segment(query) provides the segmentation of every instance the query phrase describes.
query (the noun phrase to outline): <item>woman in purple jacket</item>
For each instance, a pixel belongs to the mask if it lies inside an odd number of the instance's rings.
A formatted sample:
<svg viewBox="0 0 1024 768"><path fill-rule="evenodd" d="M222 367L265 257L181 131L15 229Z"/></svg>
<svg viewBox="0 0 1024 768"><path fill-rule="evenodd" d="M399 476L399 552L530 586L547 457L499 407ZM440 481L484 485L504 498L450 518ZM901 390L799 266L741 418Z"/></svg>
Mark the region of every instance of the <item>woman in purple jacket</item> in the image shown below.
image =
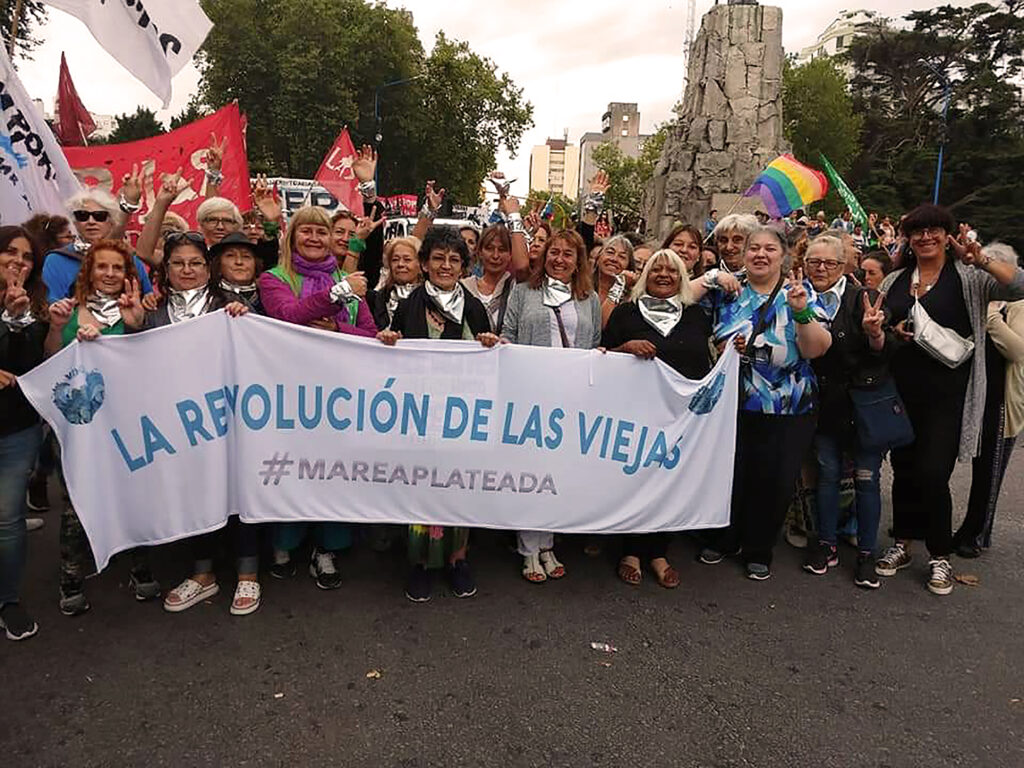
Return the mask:
<svg viewBox="0 0 1024 768"><path fill-rule="evenodd" d="M292 216L287 233L283 241L277 266L261 274L258 281L261 302L267 315L287 322L333 331L375 338L377 331L370 309L357 295L365 295L365 278L356 275L346 278L330 249L331 224L329 214L320 207L306 206ZM315 541L309 572L320 589L336 589L342 585L336 565L336 553L351 546L351 527L342 523L303 523L277 523L273 529L274 557L270 575L286 579L296 571L290 554L302 543L308 529Z"/></svg>

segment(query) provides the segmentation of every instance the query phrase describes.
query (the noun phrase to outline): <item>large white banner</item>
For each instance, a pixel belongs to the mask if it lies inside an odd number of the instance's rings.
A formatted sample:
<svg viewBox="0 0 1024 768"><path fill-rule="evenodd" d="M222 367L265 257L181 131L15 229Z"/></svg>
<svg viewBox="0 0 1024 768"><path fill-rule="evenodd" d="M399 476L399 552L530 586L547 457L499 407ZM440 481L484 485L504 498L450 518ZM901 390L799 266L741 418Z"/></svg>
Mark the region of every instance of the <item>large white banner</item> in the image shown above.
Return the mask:
<svg viewBox="0 0 1024 768"><path fill-rule="evenodd" d="M0 46L0 225L18 224L38 213L64 213L65 201L79 190L79 184L43 116L27 94L11 63L5 46Z"/></svg>
<svg viewBox="0 0 1024 768"><path fill-rule="evenodd" d="M171 78L187 64L204 41L213 25L196 0L101 0L43 0L46 4L64 11L81 20L104 49L152 91L163 100L163 108L168 108L172 93Z"/></svg>
<svg viewBox="0 0 1024 768"><path fill-rule="evenodd" d="M221 527L232 512L249 522L317 520L381 523L407 523L597 533L673 530L725 526L729 518L738 395L738 356L731 348L704 381L688 381L663 364L622 354L504 345L488 350L473 342L403 341L394 349L373 340L309 329L254 316L233 319L221 312L140 334L73 344L19 380L26 395L53 428L60 443L69 492L102 568L112 554L136 545L167 542Z"/></svg>

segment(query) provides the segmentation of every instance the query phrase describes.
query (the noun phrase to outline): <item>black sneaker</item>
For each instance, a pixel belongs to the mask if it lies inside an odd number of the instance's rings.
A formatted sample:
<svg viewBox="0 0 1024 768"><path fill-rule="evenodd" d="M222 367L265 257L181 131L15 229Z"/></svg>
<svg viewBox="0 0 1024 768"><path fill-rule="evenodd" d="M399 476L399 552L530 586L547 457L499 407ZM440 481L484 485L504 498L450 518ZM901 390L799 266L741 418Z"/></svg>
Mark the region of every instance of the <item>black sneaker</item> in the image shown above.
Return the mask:
<svg viewBox="0 0 1024 768"><path fill-rule="evenodd" d="M432 576L431 572L420 565L416 565L411 570L408 577L405 589L405 596L411 601L419 603L426 602L431 599L432 585Z"/></svg>
<svg viewBox="0 0 1024 768"><path fill-rule="evenodd" d="M467 560L462 559L455 562L448 570L449 580L453 595L457 598L466 598L474 596L477 591L477 587L469 566Z"/></svg>
<svg viewBox="0 0 1024 768"><path fill-rule="evenodd" d="M767 564L761 563L751 562L746 565L746 574L749 579L754 580L768 580L771 576L770 568Z"/></svg>
<svg viewBox="0 0 1024 768"><path fill-rule="evenodd" d="M290 556L289 552L281 550L274 550L274 561L269 570L272 577L279 579L287 579L296 575L296 566Z"/></svg>
<svg viewBox="0 0 1024 768"><path fill-rule="evenodd" d="M136 600L141 601L147 601L160 597L161 593L160 584L153 576L148 567L140 567L132 570L129 575L130 583L130 588L134 595Z"/></svg>
<svg viewBox="0 0 1024 768"><path fill-rule="evenodd" d="M88 611L91 607L86 598L81 582L69 582L61 585L60 590L60 598L59 605L61 613L67 616L77 616L83 614Z"/></svg>
<svg viewBox="0 0 1024 768"><path fill-rule="evenodd" d="M876 589L880 587L880 583L875 568L875 564L871 553L860 553L857 558L854 581L855 585L868 589Z"/></svg>
<svg viewBox="0 0 1024 768"><path fill-rule="evenodd" d="M342 583L341 574L336 570L335 553L314 548L312 554L310 566L310 574L315 580L317 587L324 590L331 590L339 588Z"/></svg>
<svg viewBox="0 0 1024 768"><path fill-rule="evenodd" d="M979 558L982 553L981 548L975 544L964 542L965 543L960 543L955 546L955 552L958 557L965 559L972 559Z"/></svg>
<svg viewBox="0 0 1024 768"><path fill-rule="evenodd" d="M827 573L829 568L838 566L839 562L837 547L820 541L808 549L803 565L803 569L808 572L817 575L823 575Z"/></svg>
<svg viewBox="0 0 1024 768"><path fill-rule="evenodd" d="M38 633L38 625L29 615L19 603L9 603L0 608L0 628L5 629L7 638L13 641L19 641L27 639Z"/></svg>
<svg viewBox="0 0 1024 768"><path fill-rule="evenodd" d="M30 479L26 494L26 502L28 507L31 511L40 512L50 510L48 499L46 476L33 474Z"/></svg>
<svg viewBox="0 0 1024 768"><path fill-rule="evenodd" d="M707 546L700 551L698 558L701 563L706 564L718 564L728 557L733 557L740 554L741 550L738 548L732 551L722 551L713 547Z"/></svg>

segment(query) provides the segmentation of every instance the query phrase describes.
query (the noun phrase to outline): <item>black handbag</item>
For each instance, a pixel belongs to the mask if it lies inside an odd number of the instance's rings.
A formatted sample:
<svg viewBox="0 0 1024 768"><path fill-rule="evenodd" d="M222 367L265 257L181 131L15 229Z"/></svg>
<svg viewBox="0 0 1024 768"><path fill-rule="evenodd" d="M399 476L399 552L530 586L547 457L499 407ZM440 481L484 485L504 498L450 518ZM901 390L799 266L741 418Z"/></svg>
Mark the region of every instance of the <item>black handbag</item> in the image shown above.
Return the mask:
<svg viewBox="0 0 1024 768"><path fill-rule="evenodd" d="M859 444L861 448L881 451L905 446L914 442L915 438L914 431L901 398L892 379L888 379L880 385L871 389L849 388L849 395L853 404L854 420Z"/></svg>

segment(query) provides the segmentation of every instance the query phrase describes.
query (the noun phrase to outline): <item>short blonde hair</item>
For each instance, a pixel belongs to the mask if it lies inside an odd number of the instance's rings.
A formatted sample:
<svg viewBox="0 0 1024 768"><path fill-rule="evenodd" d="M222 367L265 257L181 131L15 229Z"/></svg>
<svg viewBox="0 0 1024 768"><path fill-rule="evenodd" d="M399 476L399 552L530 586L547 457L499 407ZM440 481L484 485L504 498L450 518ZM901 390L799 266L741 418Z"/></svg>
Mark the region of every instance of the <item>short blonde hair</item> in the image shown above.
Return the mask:
<svg viewBox="0 0 1024 768"><path fill-rule="evenodd" d="M842 239L831 234L826 233L815 238L808 243L804 255L805 260L807 254L814 248L821 246L826 247L830 247L839 261L845 263L847 258L845 245Z"/></svg>
<svg viewBox="0 0 1024 768"><path fill-rule="evenodd" d="M412 250L414 258L418 264L418 256L421 246L421 242L419 238L410 235L410 236L392 238L385 246L383 252L383 267L387 271L386 278L380 282L378 289L387 289L392 287L394 283L391 273L391 258L396 248L403 246L410 248Z"/></svg>
<svg viewBox="0 0 1024 768"><path fill-rule="evenodd" d="M281 241L278 264L290 280L296 276L292 264L292 254L294 250L295 233L300 225L313 224L323 226L330 232L332 225L330 216L324 208L317 206L304 206L295 212L290 218L285 236ZM327 258L335 258L330 253Z"/></svg>
<svg viewBox="0 0 1024 768"><path fill-rule="evenodd" d="M238 208L231 200L221 197L212 197L203 201L198 208L196 214L198 223L202 224L205 220L218 213L227 213L232 217L239 228L243 227L243 221L242 216Z"/></svg>
<svg viewBox="0 0 1024 768"><path fill-rule="evenodd" d="M647 260L630 294L630 300L635 302L647 292L646 286L650 271L657 262L667 262L677 270L680 276L680 286L676 296L684 307L694 304L693 290L686 266L681 257L673 250L666 248L657 251Z"/></svg>

